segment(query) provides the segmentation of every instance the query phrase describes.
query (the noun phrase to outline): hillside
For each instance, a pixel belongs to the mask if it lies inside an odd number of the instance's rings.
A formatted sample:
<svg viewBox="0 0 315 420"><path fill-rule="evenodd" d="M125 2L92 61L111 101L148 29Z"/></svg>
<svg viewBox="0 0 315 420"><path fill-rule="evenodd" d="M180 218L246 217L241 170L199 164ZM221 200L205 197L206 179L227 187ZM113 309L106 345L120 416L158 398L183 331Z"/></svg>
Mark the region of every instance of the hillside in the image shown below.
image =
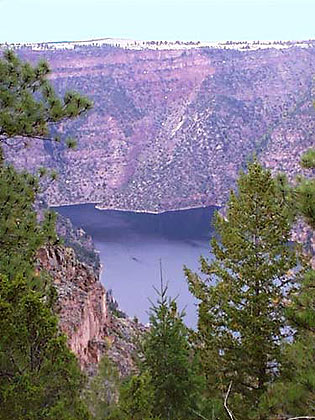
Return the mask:
<svg viewBox="0 0 315 420"><path fill-rule="evenodd" d="M303 151L314 143L314 111L312 105L313 78L315 71L315 45L310 41L304 44L270 45L260 48L257 44L217 47L186 45L167 46L163 44L149 48L127 49L105 44L74 44L71 48L46 46L19 46L18 52L23 58L33 61L43 58L48 60L52 69L51 79L58 92L62 93L66 90L77 90L93 98L94 108L86 117L59 127L64 134L76 134L79 148L75 151L66 150L61 144L37 143L30 145L31 152L11 146L6 149L7 156L16 166L34 170L37 166L55 167L60 174L58 182L49 186L45 193L45 199L52 205L91 202L103 207L156 212L180 208L222 204L246 160L255 152L269 168L283 170L292 176L299 171L298 158Z"/></svg>

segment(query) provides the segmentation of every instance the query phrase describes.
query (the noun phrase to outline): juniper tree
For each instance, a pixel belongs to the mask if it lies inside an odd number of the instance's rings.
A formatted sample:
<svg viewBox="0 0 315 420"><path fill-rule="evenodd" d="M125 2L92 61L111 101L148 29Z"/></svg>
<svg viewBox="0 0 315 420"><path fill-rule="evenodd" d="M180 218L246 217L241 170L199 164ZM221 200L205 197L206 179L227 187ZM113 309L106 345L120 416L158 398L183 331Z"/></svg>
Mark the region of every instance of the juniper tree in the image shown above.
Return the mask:
<svg viewBox="0 0 315 420"><path fill-rule="evenodd" d="M241 173L237 183L237 192L231 192L227 206L226 217L216 213L214 225L217 235L211 241L213 257L211 261L201 256L201 271L204 277L185 269L190 291L200 300L198 320L198 341L203 368L207 379L208 394L213 401L222 401L231 380L233 385L230 400L232 411L241 419L252 418L258 406L261 395L265 392L267 387L277 376L280 360L280 347L286 335L284 309L287 294L294 282L294 270L298 263L297 255L293 246L289 245L291 225L291 220L288 209L283 203L276 184L270 173L255 160L248 167L247 173Z"/></svg>

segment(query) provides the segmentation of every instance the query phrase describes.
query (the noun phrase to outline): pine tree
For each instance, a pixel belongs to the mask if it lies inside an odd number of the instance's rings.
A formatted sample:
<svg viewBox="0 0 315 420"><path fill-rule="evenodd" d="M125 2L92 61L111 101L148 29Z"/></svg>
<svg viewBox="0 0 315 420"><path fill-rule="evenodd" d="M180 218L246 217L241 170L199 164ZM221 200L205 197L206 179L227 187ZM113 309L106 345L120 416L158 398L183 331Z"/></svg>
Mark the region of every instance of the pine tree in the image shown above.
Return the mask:
<svg viewBox="0 0 315 420"><path fill-rule="evenodd" d="M297 185L294 189L295 194L297 199L297 209L299 213L304 217L306 221L313 230L315 229L315 177L301 177ZM313 149L309 149L302 157L301 162L301 166L306 169L315 170L315 148Z"/></svg>
<svg viewBox="0 0 315 420"><path fill-rule="evenodd" d="M280 379L274 386L270 388L262 403L263 409L267 412L277 413L286 417L315 415L315 270L310 265L305 275L301 280L298 288L292 296L286 310L286 314L295 332L293 342L286 345L283 352L284 365L281 374ZM295 198L295 202L298 213L305 218L311 229L315 229L315 179L311 177L307 178L302 177L296 186L292 187L292 193ZM315 168L315 149L311 149L303 155L301 163L304 168L311 169Z"/></svg>
<svg viewBox="0 0 315 420"><path fill-rule="evenodd" d="M232 380L232 390L230 401L231 409L237 417L244 419L255 417L260 398L270 383L276 379L280 361L280 346L286 336L284 310L287 293L293 285L294 271L298 263L294 247L289 245L291 225L288 208L284 206L275 181L269 173L256 160L248 166L248 173L241 173L237 183L238 189L237 193L231 192L227 207L226 217L216 214L214 223L218 237L212 240L212 251L214 259L210 261L201 256L201 271L207 277L203 279L186 268L185 271L191 292L199 299L198 340L202 364L207 378L208 393L215 405L218 400L222 400Z"/></svg>
<svg viewBox="0 0 315 420"><path fill-rule="evenodd" d="M0 419L33 420L72 420L89 419L89 414L81 400L80 394L84 381L76 360L66 345L66 337L59 333L57 319L53 313L53 305L55 301L55 292L48 277L42 272L39 276L35 269L35 262L37 249L46 243L55 241L54 216L48 212L40 223L33 207L38 188L37 178L24 172L19 173L11 166L5 165L1 148L3 143L11 145L12 141L39 138L43 140L52 140L49 127L54 124L79 115L91 108L91 102L76 93L67 93L61 101L47 80L49 69L47 64L43 62L34 67L21 61L12 51L6 51L0 61L0 332ZM69 147L73 146L73 141L68 141Z"/></svg>
<svg viewBox="0 0 315 420"><path fill-rule="evenodd" d="M37 178L25 172L19 173L12 167L5 164L2 151L2 144L6 143L10 145L15 141L38 138L44 141L60 141L58 137L53 138L50 134L50 129L56 124L78 116L89 110L92 105L89 100L75 92L67 92L62 100L60 99L47 79L50 72L48 64L42 61L33 67L30 63L21 61L13 51L7 50L0 59L0 273L5 274L10 278L18 273L29 274L33 268L37 249L48 241L55 241L54 223L55 217L51 212L47 212L41 225L37 221L37 216L33 209L35 198L39 190ZM74 147L74 141L68 139L68 147ZM39 171L39 177L44 175L45 171L42 167Z"/></svg>
<svg viewBox="0 0 315 420"><path fill-rule="evenodd" d="M154 304L151 309L150 320L150 330L144 340L143 350L144 354L144 368L151 378L150 383L153 388L154 395L153 402L153 414L163 420L184 419L195 418L194 410L198 409L198 401L202 384L198 372L191 346L189 343L189 332L183 321L184 313L178 313L177 306L175 299L169 299L167 295L167 289L162 286L158 296L157 304Z"/></svg>
<svg viewBox="0 0 315 420"><path fill-rule="evenodd" d="M33 67L30 63L21 61L13 51L7 49L0 60L0 143L6 143L11 139L22 139L22 140L38 138L44 140L53 140L60 141L58 136L52 138L50 135L50 128L58 123L78 116L90 109L92 105L91 101L75 92L67 92L62 100L58 97L47 78L50 72L47 62L42 61ZM67 143L69 147L73 147L75 143L72 139L68 139Z"/></svg>
<svg viewBox="0 0 315 420"><path fill-rule="evenodd" d="M47 211L43 220L40 224L37 219L37 215L33 208L36 195L38 191L38 182L36 177L24 172L18 173L12 166L0 165L0 273L4 274L10 279L17 275L17 273L30 276L34 270L34 266L37 250L47 242L54 242L57 240L55 230L55 214L51 212Z"/></svg>
<svg viewBox="0 0 315 420"><path fill-rule="evenodd" d="M132 376L122 384L120 391L118 410L116 417L112 414L113 420L134 420L157 420L162 418L160 416L154 417L153 413L154 407L154 390L149 372L144 372L137 375Z"/></svg>

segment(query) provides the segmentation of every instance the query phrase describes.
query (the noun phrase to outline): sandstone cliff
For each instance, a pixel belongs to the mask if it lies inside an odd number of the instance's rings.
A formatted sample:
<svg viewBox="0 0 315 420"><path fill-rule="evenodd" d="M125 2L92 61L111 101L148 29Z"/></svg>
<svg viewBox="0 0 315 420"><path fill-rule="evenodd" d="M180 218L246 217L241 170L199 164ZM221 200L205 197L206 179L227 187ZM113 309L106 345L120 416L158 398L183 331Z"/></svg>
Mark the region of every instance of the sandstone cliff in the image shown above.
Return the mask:
<svg viewBox="0 0 315 420"><path fill-rule="evenodd" d="M129 319L120 319L111 313L106 297L106 292L91 267L78 261L72 249L59 246L42 248L38 253L38 269L47 271L52 277L58 293L57 310L62 331L67 335L69 346L76 355L82 368L90 374L95 373L98 364L102 356L106 354L114 361L121 375L128 375L134 368L133 354L136 350L135 338L144 331L144 327Z"/></svg>

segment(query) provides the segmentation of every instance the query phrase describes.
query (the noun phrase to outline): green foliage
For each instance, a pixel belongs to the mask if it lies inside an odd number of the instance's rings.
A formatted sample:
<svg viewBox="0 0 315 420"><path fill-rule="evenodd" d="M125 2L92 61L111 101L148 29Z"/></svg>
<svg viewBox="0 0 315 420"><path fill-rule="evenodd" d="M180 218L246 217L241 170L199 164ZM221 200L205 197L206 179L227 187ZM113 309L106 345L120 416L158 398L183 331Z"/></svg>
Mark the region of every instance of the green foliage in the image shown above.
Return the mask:
<svg viewBox="0 0 315 420"><path fill-rule="evenodd" d="M153 420L161 417L154 417L152 411L153 411L154 391L152 384L151 378L147 371L141 374L133 376L122 385L120 392L119 407L120 411L119 420Z"/></svg>
<svg viewBox="0 0 315 420"><path fill-rule="evenodd" d="M36 292L30 288L28 279L21 276L9 280L1 275L0 285L0 419L31 420L73 420L88 419L89 415L80 399L80 390L83 384L83 377L79 369L75 356L71 353L66 344L66 337L60 334L57 327L57 319L52 313L50 306L44 301L41 294Z"/></svg>
<svg viewBox="0 0 315 420"><path fill-rule="evenodd" d="M300 287L295 294L291 296L291 301L287 308L286 313L291 325L297 330L296 337L302 337L306 333L310 333L315 331L315 295L314 291L315 281L315 270L309 269L305 274L301 281Z"/></svg>
<svg viewBox="0 0 315 420"><path fill-rule="evenodd" d="M299 182L295 188L294 187L294 192L296 196L297 206L298 212L305 218L306 222L310 225L312 229L315 229L315 177L310 178L304 177L300 178ZM311 149L302 156L301 165L306 168L311 169L315 169L315 149Z"/></svg>
<svg viewBox="0 0 315 420"><path fill-rule="evenodd" d="M37 251L44 243L56 241L56 236L54 228L55 222L55 215L51 212L46 212L42 223L38 223L36 213L33 208L35 197L38 190L37 178L25 172L19 173L11 166L0 165L0 273L4 274L11 278L15 277L18 273L30 275L33 270Z"/></svg>
<svg viewBox="0 0 315 420"><path fill-rule="evenodd" d="M65 337L59 334L56 317L52 313L52 306L55 301L55 291L48 276L43 273L37 273L34 268L38 248L48 242L54 242L56 238L54 227L54 215L48 211L40 224L37 220L37 215L33 208L34 202L38 187L36 178L24 172L18 173L13 167L2 164L0 168L0 239L1 243L0 254L0 419L58 419L70 420L89 419L88 414L80 400L80 390L83 385L83 379L74 356L67 347Z"/></svg>
<svg viewBox="0 0 315 420"><path fill-rule="evenodd" d="M315 230L315 179L310 180L304 179L298 186L296 189L296 192L298 196L298 209L301 215L303 215L309 225Z"/></svg>
<svg viewBox="0 0 315 420"><path fill-rule="evenodd" d="M84 395L84 399L92 414L94 420L156 420L152 413L153 407L154 391L151 382L150 375L146 372L137 375L133 375L122 382L120 378L117 370L113 363L105 355L100 363L97 375L91 381Z"/></svg>
<svg viewBox="0 0 315 420"><path fill-rule="evenodd" d="M297 416L308 416L315 415L315 309L315 295L314 291L315 279L315 270L309 270L301 283L301 287L298 293L293 297L291 302L287 309L287 314L291 323L295 327L296 331L293 343L286 345L283 350L283 367L281 373L280 380L272 386L264 397L261 405L263 412L277 414L290 417Z"/></svg>
<svg viewBox="0 0 315 420"><path fill-rule="evenodd" d="M29 138L37 138L48 139L50 125L58 123L68 119L77 117L91 108L92 104L89 100L75 92L67 92L62 100L58 97L47 79L50 72L48 64L43 61L39 62L34 68L30 63L21 61L12 51L8 50L3 53L3 57L0 60L0 142L12 138L20 137ZM74 146L73 140L69 140L69 148ZM54 140L59 141L58 136Z"/></svg>
<svg viewBox="0 0 315 420"><path fill-rule="evenodd" d="M100 362L97 374L91 381L85 392L84 399L92 414L95 420L100 420L107 419L113 415L117 411L116 407L119 395L120 380L118 372L113 363L105 355Z"/></svg>
<svg viewBox="0 0 315 420"><path fill-rule="evenodd" d="M280 414L283 416L308 416L315 415L315 270L310 267L301 280L297 291L291 296L290 303L287 307L286 314L292 327L295 331L294 339L292 343L286 345L283 351L283 356L284 364L279 381L274 386L270 388L268 393L262 402L262 407L265 411ZM292 188L293 192L297 193L297 208L300 214L305 217L310 226L314 229L315 225L315 209L314 205L315 195L315 178L301 178L297 186ZM307 168L314 167L314 157L315 149L311 149L302 158L302 165Z"/></svg>
<svg viewBox="0 0 315 420"><path fill-rule="evenodd" d="M53 243L57 240L54 227L55 217L50 211L38 216L34 210L34 203L38 188L38 178L24 172L19 173L12 167L4 164L1 147L2 143L12 144L9 140L19 138L37 138L48 140L50 125L79 115L91 108L91 103L76 93L67 93L61 101L47 80L49 69L45 62L41 62L35 67L23 62L11 51L6 51L0 61L0 332L0 419L31 420L88 420L90 416L81 399L80 394L84 381L75 357L67 347L66 337L59 332L56 318L52 311L56 293L47 275L35 271L36 254L39 248L49 242ZM46 170L42 168L38 172L39 177L45 176ZM50 177L56 178L53 172Z"/></svg>
<svg viewBox="0 0 315 420"><path fill-rule="evenodd" d="M297 215L297 204L296 195L292 187L292 186L289 182L285 173L278 173L275 177L275 181L276 189L275 193L277 196L282 206L285 206L288 212L288 218L291 225L296 221Z"/></svg>
<svg viewBox="0 0 315 420"><path fill-rule="evenodd" d="M209 397L214 401L223 400L230 381L234 381L230 401L231 408L236 416L243 419L252 418L259 418L255 413L261 397L269 384L275 381L280 361L280 347L285 337L284 327L285 323L284 308L288 291L294 285L294 270L298 263L295 248L288 244L290 239L291 219L289 209L284 204L276 183L269 171L263 169L258 161L248 164L248 173L241 173L238 182L238 193L231 192L227 207L226 217L216 214L214 223L219 239L212 239L212 251L214 258L211 262L201 256L201 272L207 276L204 280L189 270L185 269L191 292L199 299L198 339L202 364L207 380Z"/></svg>
<svg viewBox="0 0 315 420"><path fill-rule="evenodd" d="M72 138L68 138L66 142L67 147L70 149L74 149L76 146L76 140Z"/></svg>
<svg viewBox="0 0 315 420"><path fill-rule="evenodd" d="M303 168L310 169L315 168L315 149L313 148L314 149L310 149L302 155L301 161L301 165Z"/></svg>
<svg viewBox="0 0 315 420"><path fill-rule="evenodd" d="M139 365L140 373L132 376L124 381L120 387L118 404L114 407L117 396L118 382L117 377L113 377L111 368L107 361L96 378L92 383L89 391L90 399L89 405L95 415L95 419L100 420L107 418L111 420L173 420L196 419L194 411L198 411L203 387L203 381L199 373L199 367L193 353L189 340L189 332L183 321L183 313L178 313L175 300L167 298L167 288L162 287L158 299L157 304L152 306L150 317L150 328L142 342L142 354L139 358Z"/></svg>
<svg viewBox="0 0 315 420"><path fill-rule="evenodd" d="M176 301L167 297L167 288L162 287L159 293L157 304L152 306L150 317L150 330L145 338L143 347L144 357L144 369L150 376L154 394L153 403L153 414L163 419L183 419L196 418L192 413L192 409L198 409L198 402L202 386L202 382L198 373L198 367L193 354L191 346L189 343L189 332L183 321L184 314L178 312L177 308Z"/></svg>
<svg viewBox="0 0 315 420"><path fill-rule="evenodd" d="M24 172L19 174L12 167L4 166L1 147L1 143L5 142L10 139L23 138L39 138L45 140L53 140L49 135L51 125L76 117L90 109L92 105L88 99L75 92L67 92L62 100L58 97L47 79L50 72L47 62L39 62L34 68L30 63L21 61L11 50L4 52L0 61L0 225L0 273L6 274L10 278L18 273L29 273L33 268L36 252L45 242L57 240L54 230L55 215L48 211L40 225L37 221L37 217L33 209L35 197L38 191L38 183L36 178ZM40 168L38 174L40 179L47 174L46 168ZM66 142L70 148L75 146L74 139L70 139ZM50 174L51 180L55 180L58 176L53 170ZM60 142L58 136L53 139Z"/></svg>

